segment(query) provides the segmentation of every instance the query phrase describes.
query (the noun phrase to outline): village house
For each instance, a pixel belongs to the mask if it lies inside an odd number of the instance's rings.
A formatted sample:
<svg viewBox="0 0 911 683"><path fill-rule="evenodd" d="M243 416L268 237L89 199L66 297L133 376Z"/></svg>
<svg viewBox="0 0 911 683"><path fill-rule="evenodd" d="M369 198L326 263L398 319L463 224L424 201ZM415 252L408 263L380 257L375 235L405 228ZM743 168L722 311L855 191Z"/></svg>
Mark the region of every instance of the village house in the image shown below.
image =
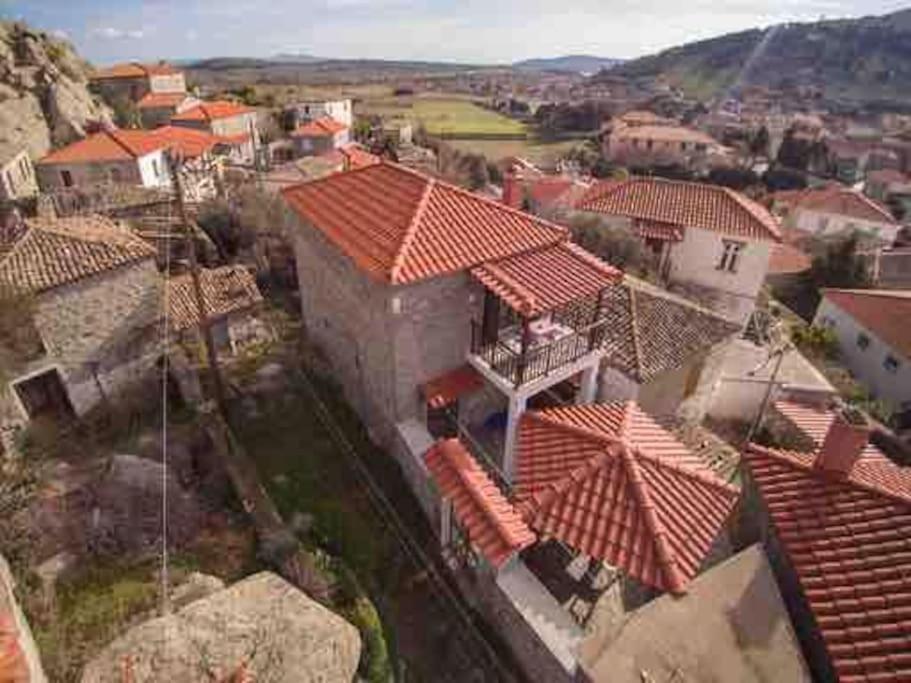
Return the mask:
<svg viewBox="0 0 911 683"><path fill-rule="evenodd" d="M831 184L823 187L776 193L773 199L773 211L782 217L783 226L811 234L823 236L846 235L856 231L874 238L880 242L888 245L894 242L900 228L899 224L884 206L856 191L838 184Z"/></svg>
<svg viewBox="0 0 911 683"><path fill-rule="evenodd" d="M7 447L11 445L14 432L36 417L66 419L87 413L92 407L148 376L162 355L158 328L161 285L155 263L156 249L114 222L101 216L83 216L65 219L33 220L7 231L0 249L0 281L16 295L31 300L31 329L5 384L0 401L0 424Z"/></svg>
<svg viewBox="0 0 911 683"><path fill-rule="evenodd" d="M353 107L350 99L342 99L340 100L312 100L297 102L286 107L285 111L289 119L290 127L296 128L304 123L325 118L331 118L349 129L353 124Z"/></svg>
<svg viewBox="0 0 911 683"><path fill-rule="evenodd" d="M864 193L873 200L884 202L895 195L911 196L911 178L901 172L894 169L884 169L869 172L865 178Z"/></svg>
<svg viewBox="0 0 911 683"><path fill-rule="evenodd" d="M136 104L140 117L142 125L147 128L153 128L168 124L172 117L198 104L199 100L183 92L149 92L140 99Z"/></svg>
<svg viewBox="0 0 911 683"><path fill-rule="evenodd" d="M16 200L34 196L39 191L34 167L28 153L25 148L7 143L0 144L0 200Z"/></svg>
<svg viewBox="0 0 911 683"><path fill-rule="evenodd" d="M635 177L625 181L601 181L577 205L577 210L600 215L610 224L629 230L642 239L646 246L653 251L661 278L672 289L676 289L735 322L745 324L755 308L755 302L765 279L772 247L781 241L779 226L767 210L741 194L725 187L657 178Z"/></svg>
<svg viewBox="0 0 911 683"><path fill-rule="evenodd" d="M225 101L208 101L197 104L171 117L171 125L205 131L219 137L225 145L229 147L228 160L239 164L250 164L254 162L260 141L256 110L241 104Z"/></svg>
<svg viewBox="0 0 911 683"><path fill-rule="evenodd" d="M502 201L506 205L538 215L551 218L570 211L575 205L591 189L591 182L568 175L547 176L534 167L529 169L513 163L504 173Z"/></svg>
<svg viewBox="0 0 911 683"><path fill-rule="evenodd" d="M742 535L762 540L815 681L878 681L899 683L911 679L911 616L908 609L911 599L907 578L911 569L911 558L907 552L907 531L911 518L911 475L868 444L869 424L855 411L788 404L778 406L809 441L802 447L777 448L750 444L744 452L744 499L741 507Z"/></svg>
<svg viewBox="0 0 911 683"><path fill-rule="evenodd" d="M350 128L330 117L324 117L303 123L290 133L295 147L296 156L318 156L346 146L350 143Z"/></svg>
<svg viewBox="0 0 911 683"><path fill-rule="evenodd" d="M705 133L677 125L625 124L621 121L614 125L609 134L603 138L603 153L608 160L628 166L670 165L674 164L700 171L707 169L710 164L723 162L726 155L726 149L713 138Z"/></svg>
<svg viewBox="0 0 911 683"><path fill-rule="evenodd" d="M183 72L164 62L149 64L132 62L114 65L94 72L90 78L90 84L104 99L113 104L126 101L138 103L149 93L186 93L186 82Z"/></svg>
<svg viewBox="0 0 911 683"><path fill-rule="evenodd" d="M911 290L870 290L824 289L813 321L814 325L830 329L837 336L841 360L859 382L875 397L886 402L892 410L902 414L911 410L911 328L908 323L911 312Z"/></svg>

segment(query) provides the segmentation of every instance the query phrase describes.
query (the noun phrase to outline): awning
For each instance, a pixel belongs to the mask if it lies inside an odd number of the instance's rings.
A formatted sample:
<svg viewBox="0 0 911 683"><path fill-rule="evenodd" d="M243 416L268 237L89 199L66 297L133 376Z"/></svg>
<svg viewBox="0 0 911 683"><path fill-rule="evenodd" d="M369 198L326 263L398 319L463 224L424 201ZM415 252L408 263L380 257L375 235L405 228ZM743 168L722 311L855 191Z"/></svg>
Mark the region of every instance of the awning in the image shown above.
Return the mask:
<svg viewBox="0 0 911 683"><path fill-rule="evenodd" d="M634 231L637 236L647 239L656 239L664 241L682 241L683 237L683 228L680 226L659 221L647 220L636 220L634 224Z"/></svg>
<svg viewBox="0 0 911 683"><path fill-rule="evenodd" d="M596 296L599 292L620 282L623 274L580 247L570 242L562 242L554 245L487 263L472 269L472 275L511 307L525 317L531 317L554 310L573 302Z"/></svg>
<svg viewBox="0 0 911 683"><path fill-rule="evenodd" d="M444 407L454 402L461 396L480 389L483 384L483 380L480 374L471 366L467 364L427 382L421 386L421 390L430 408L436 409Z"/></svg>

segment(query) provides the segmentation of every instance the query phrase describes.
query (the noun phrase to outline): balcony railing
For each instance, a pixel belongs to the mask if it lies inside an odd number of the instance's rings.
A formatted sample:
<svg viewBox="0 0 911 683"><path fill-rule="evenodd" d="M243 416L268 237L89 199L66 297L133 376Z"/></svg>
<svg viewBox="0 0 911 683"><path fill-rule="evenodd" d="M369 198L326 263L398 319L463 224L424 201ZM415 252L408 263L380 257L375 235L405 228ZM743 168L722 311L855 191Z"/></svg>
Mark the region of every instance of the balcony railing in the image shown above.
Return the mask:
<svg viewBox="0 0 911 683"><path fill-rule="evenodd" d="M549 343L531 345L523 352L507 341L507 336L502 332L495 341L487 342L483 339L480 323L472 319L471 336L471 353L483 360L492 370L517 387L546 376L597 349L602 345L608 320L600 319L594 323L574 330Z"/></svg>

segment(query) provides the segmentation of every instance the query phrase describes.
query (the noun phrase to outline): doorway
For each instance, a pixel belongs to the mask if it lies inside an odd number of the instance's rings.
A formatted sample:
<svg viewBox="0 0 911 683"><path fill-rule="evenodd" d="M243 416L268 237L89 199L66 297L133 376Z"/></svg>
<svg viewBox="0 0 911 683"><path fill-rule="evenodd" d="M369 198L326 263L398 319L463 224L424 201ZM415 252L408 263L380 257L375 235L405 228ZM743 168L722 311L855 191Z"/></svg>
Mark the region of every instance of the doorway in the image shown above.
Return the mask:
<svg viewBox="0 0 911 683"><path fill-rule="evenodd" d="M28 379L15 383L14 388L29 418L34 419L38 417L49 417L57 419L71 419L75 417L75 412L59 372L55 369L51 369Z"/></svg>

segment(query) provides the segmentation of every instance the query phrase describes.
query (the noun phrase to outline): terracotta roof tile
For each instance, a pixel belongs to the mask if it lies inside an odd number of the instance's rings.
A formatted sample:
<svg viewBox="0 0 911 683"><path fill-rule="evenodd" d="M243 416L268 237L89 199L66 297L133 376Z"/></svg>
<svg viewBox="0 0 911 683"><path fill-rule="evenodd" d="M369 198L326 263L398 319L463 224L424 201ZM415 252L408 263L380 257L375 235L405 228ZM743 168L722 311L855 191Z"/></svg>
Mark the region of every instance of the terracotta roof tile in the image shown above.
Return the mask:
<svg viewBox="0 0 911 683"><path fill-rule="evenodd" d="M572 242L563 242L558 244L489 262L472 269L472 275L511 307L523 315L528 317L554 310L573 302L590 298L619 282L623 274Z"/></svg>
<svg viewBox="0 0 911 683"><path fill-rule="evenodd" d="M611 138L617 138L622 140L635 138L649 140L675 142L686 142L696 144L704 144L708 146L720 146L720 143L709 135L700 131L672 124L662 124L654 125L645 123L641 125L622 125L615 128L611 134Z"/></svg>
<svg viewBox="0 0 911 683"><path fill-rule="evenodd" d="M212 269L201 269L200 274L200 281L205 309L211 321L232 313L249 309L264 301L253 277L247 269L238 265L230 265ZM198 325L199 319L195 295L190 274L169 278L169 309L170 323L175 330L181 330Z"/></svg>
<svg viewBox="0 0 911 683"><path fill-rule="evenodd" d="M347 166L347 170L353 170L380 163L382 158L367 151L361 146L355 143L350 143L340 148L339 150L345 159Z"/></svg>
<svg viewBox="0 0 911 683"><path fill-rule="evenodd" d="M28 292L40 292L64 285L126 265L155 257L156 249L123 227L103 216L93 215L51 220L30 220L26 231L0 261L0 280Z"/></svg>
<svg viewBox="0 0 911 683"><path fill-rule="evenodd" d="M165 143L152 130L112 129L98 132L64 147L53 151L36 163L40 164L71 163L87 163L103 161L114 161L135 159L165 147Z"/></svg>
<svg viewBox="0 0 911 683"><path fill-rule="evenodd" d="M767 273L769 275L774 275L795 274L807 271L812 267L812 260L810 256L798 247L794 245L786 243L774 244L771 251Z"/></svg>
<svg viewBox="0 0 911 683"><path fill-rule="evenodd" d="M461 396L480 389L484 384L484 380L473 366L466 364L424 383L421 387L421 392L430 408L441 408L454 402Z"/></svg>
<svg viewBox="0 0 911 683"><path fill-rule="evenodd" d="M137 103L137 107L141 109L152 108L175 108L190 97L186 92L149 92L142 97Z"/></svg>
<svg viewBox="0 0 911 683"><path fill-rule="evenodd" d="M192 158L202 155L225 141L224 137L214 135L206 131L185 127L168 125L157 128L149 132L166 148L174 148L185 157Z"/></svg>
<svg viewBox="0 0 911 683"><path fill-rule="evenodd" d="M517 512L480 466L456 438L439 442L424 455L425 462L443 498L451 501L454 513L470 542L495 567L499 567L513 554L535 542L536 538Z"/></svg>
<svg viewBox="0 0 911 683"><path fill-rule="evenodd" d="M908 322L911 318L911 290L871 290L823 289L823 297L852 317L858 324L871 332L906 358L911 358L911 326Z"/></svg>
<svg viewBox="0 0 911 683"><path fill-rule="evenodd" d="M331 241L361 269L376 279L394 284L404 284L468 269L481 263L567 240L569 233L563 228L396 164L382 163L283 189L281 194L297 214Z"/></svg>
<svg viewBox="0 0 911 683"><path fill-rule="evenodd" d="M846 477L835 477L813 467L815 454L772 450L752 444L744 454L752 478L761 495L777 535L795 573L832 664L842 681L911 681L911 573L911 540L907 534L911 520L911 472L884 460L860 459Z"/></svg>
<svg viewBox="0 0 911 683"><path fill-rule="evenodd" d="M213 101L201 102L195 106L174 115L170 120L175 122L209 121L219 119L232 117L244 114L255 113L254 109L248 106L228 101L221 100L219 101Z"/></svg>
<svg viewBox="0 0 911 683"><path fill-rule="evenodd" d="M796 191L791 194L778 193L775 198L789 204L795 209L799 208L821 211L866 220L896 224L895 219L887 209L875 201L856 191L838 184L834 183L823 187Z"/></svg>
<svg viewBox="0 0 911 683"><path fill-rule="evenodd" d="M626 181L609 181L597 184L577 205L580 210L676 225L684 228L694 227L736 237L759 240L780 241L780 231L777 222L766 209L742 195L728 188L712 185L655 178L632 178Z"/></svg>
<svg viewBox="0 0 911 683"><path fill-rule="evenodd" d="M291 134L292 137L322 137L333 136L338 133L349 129L346 125L330 117L321 117L321 118L306 122L297 127Z"/></svg>
<svg viewBox="0 0 911 683"><path fill-rule="evenodd" d="M4 609L0 613L0 681L7 683L29 683L31 676L28 664L20 644L20 636L12 613Z"/></svg>
<svg viewBox="0 0 911 683"><path fill-rule="evenodd" d="M705 352L738 332L738 326L701 307L647 285L627 276L625 283L608 291L605 306L610 322L605 329L605 363L618 370L637 383L646 383L665 372L681 366L698 354Z"/></svg>
<svg viewBox="0 0 911 683"><path fill-rule="evenodd" d="M581 552L618 568L634 579L660 590L682 593L695 575L737 499L737 491L720 480L701 461L632 402L567 407L523 414L519 429L515 498L525 520L544 537L553 537Z"/></svg>
<svg viewBox="0 0 911 683"><path fill-rule="evenodd" d="M110 67L95 71L91 76L92 80L112 79L123 78L138 78L149 77L155 75L172 75L181 73L181 71L166 63L159 63L145 64L137 62L124 63L116 64Z"/></svg>
<svg viewBox="0 0 911 683"><path fill-rule="evenodd" d="M795 401L778 400L773 405L774 409L813 442L817 447L822 444L830 426L835 418L835 413L828 408ZM888 461L887 457L875 446L868 443L861 456L863 460L880 461Z"/></svg>
<svg viewBox="0 0 911 683"><path fill-rule="evenodd" d="M657 239L667 241L682 241L684 232L681 226L654 220L638 219L633 222L633 229L637 236L646 239Z"/></svg>

